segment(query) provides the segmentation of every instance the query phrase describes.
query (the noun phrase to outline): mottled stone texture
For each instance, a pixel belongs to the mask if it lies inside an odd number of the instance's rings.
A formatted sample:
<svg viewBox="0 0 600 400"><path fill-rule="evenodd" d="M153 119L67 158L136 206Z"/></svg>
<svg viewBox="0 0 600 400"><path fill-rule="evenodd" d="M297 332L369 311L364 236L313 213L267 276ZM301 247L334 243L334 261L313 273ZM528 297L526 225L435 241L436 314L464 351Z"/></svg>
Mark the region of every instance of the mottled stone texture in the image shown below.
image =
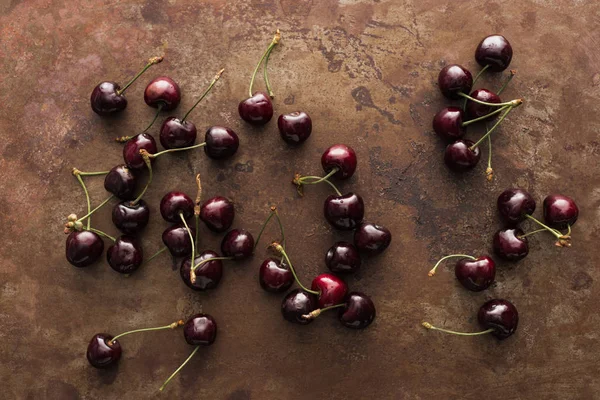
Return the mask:
<svg viewBox="0 0 600 400"><path fill-rule="evenodd" d="M599 293L600 119L597 112L600 96L599 10L597 1L527 0L516 1L360 0L170 1L3 0L0 5L0 220L2 224L0 256L0 380L3 399L120 399L159 398L157 388L191 351L179 331L142 334L122 339L124 354L117 370L99 372L88 365L84 355L87 342L95 332L118 333L134 327L161 325L196 312L210 312L219 322L219 335L214 346L202 350L160 398L243 399L600 399ZM289 252L305 282L324 269L324 253L334 241L351 237L331 230L320 212L328 187L310 187L300 199L289 181L295 171L320 173L319 154L329 145L339 141L354 147L360 160L356 176L339 186L364 195L367 219L387 224L395 236L390 249L379 257L365 260L362 272L347 279L351 288L371 294L378 308L377 322L364 332L349 331L328 314L309 326L294 326L280 318L280 297L263 292L257 282L258 266L266 254L264 241L251 261L227 264L221 287L209 293L193 293L184 285L165 254L127 279L111 270L104 262L79 271L65 262L62 224L69 213L84 214L84 197L69 169L101 170L121 162L121 146L111 138L140 132L154 114L141 100L145 82L165 73L181 84L184 99L176 114L182 115L221 66L227 69L214 91L191 117L201 131L214 124L228 125L240 134L241 149L231 161L212 162L201 151L161 158L155 163L156 179L146 198L154 211L142 241L147 255L159 248L161 231L167 226L158 215L158 201L167 190L179 189L194 194L194 173L203 175L205 198L221 193L236 200L236 226L256 231L272 203L278 205L288 232ZM526 103L511 115L494 138L496 180L489 185L484 178L485 161L472 173L454 175L442 163L443 144L431 133L432 115L447 103L438 92L435 79L441 66L456 61L477 72L473 54L479 39L492 32L507 35L515 51L512 67L519 71L503 98L523 97ZM582 212L573 230L573 249L555 248L549 235L531 237L531 255L517 265L500 263L495 287L477 295L460 289L448 264L433 279L426 276L436 257L452 252L489 253L491 235L500 226L494 205L498 193L513 184L530 190L539 203L551 191L572 195ZM304 110L313 117L313 136L299 149L289 149L278 136L275 120L263 129L250 128L238 119L237 104L246 94L250 71L278 26L284 36L270 63L276 113ZM490 337L461 338L423 330L421 320L459 329L476 330L476 310L490 297L509 298L518 308L522 319L516 335L501 343ZM164 52L167 59L128 91L129 107L119 118L101 119L90 110L89 93L101 79L125 82L149 57ZM106 197L101 178L87 178L95 205ZM106 209L93 219L95 227L116 234ZM202 229L202 248L218 249L220 237ZM496 89L504 78L488 74L481 84ZM274 226L266 238L278 238Z"/></svg>

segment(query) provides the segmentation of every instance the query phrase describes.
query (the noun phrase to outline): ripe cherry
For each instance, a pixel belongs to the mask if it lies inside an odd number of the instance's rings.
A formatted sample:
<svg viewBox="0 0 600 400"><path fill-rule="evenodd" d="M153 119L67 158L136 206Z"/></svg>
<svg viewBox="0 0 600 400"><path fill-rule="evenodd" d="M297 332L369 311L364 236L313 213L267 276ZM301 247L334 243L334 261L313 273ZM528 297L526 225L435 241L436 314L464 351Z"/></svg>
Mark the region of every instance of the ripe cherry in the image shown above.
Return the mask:
<svg viewBox="0 0 600 400"><path fill-rule="evenodd" d="M192 283L190 274L191 266L191 261L188 257L184 260L180 268L180 275L185 284L192 289L198 291L203 291L217 287L222 277L223 271L223 262L219 259L213 259L220 256L215 252L207 249L195 257L194 264L195 266L203 261L211 259L211 261L207 261L201 264L195 271L196 279Z"/></svg>
<svg viewBox="0 0 600 400"><path fill-rule="evenodd" d="M356 230L354 234L354 244L359 251L374 255L379 254L386 250L390 245L392 236L390 231L385 227L377 224L369 223L362 223Z"/></svg>
<svg viewBox="0 0 600 400"><path fill-rule="evenodd" d="M469 170L475 167L479 161L481 156L479 147L473 147L474 143L469 140L457 140L457 141L447 146L444 155L444 161L447 166L453 170L458 171L464 171Z"/></svg>
<svg viewBox="0 0 600 400"><path fill-rule="evenodd" d="M284 318L288 321L299 324L304 325L311 323L314 319L303 317L318 308L318 299L316 295L307 292L300 289L295 289L288 293L282 301L281 311Z"/></svg>
<svg viewBox="0 0 600 400"><path fill-rule="evenodd" d="M121 164L112 168L105 177L104 184L105 190L113 194L121 200L131 200L136 197L137 179L133 171L126 165Z"/></svg>
<svg viewBox="0 0 600 400"><path fill-rule="evenodd" d="M475 60L483 67L489 66L488 69L494 72L500 72L505 70L509 66L512 59L513 52L512 47L506 38L500 35L492 35L484 38L477 47L475 53Z"/></svg>
<svg viewBox="0 0 600 400"><path fill-rule="evenodd" d="M363 329L369 326L374 320L376 316L376 310L373 302L370 297L363 293L359 292L350 292L348 295L343 308L340 310L339 317L340 322L346 327L354 329Z"/></svg>
<svg viewBox="0 0 600 400"><path fill-rule="evenodd" d="M464 113L462 109L458 107L452 107L452 106L443 109L434 116L433 123L433 130L443 139L450 141L455 141L463 137L466 133L466 129L463 125Z"/></svg>
<svg viewBox="0 0 600 400"><path fill-rule="evenodd" d="M163 232L162 237L163 242L173 257L181 257L190 256L192 252L192 248L193 244L189 234L193 237L195 236L195 232L194 228L190 228L190 232L181 222L168 228Z"/></svg>
<svg viewBox="0 0 600 400"><path fill-rule="evenodd" d="M234 205L229 199L221 196L216 196L210 199L209 199L202 204L199 217L206 225L209 229L215 232L225 232L230 228L233 222L235 214Z"/></svg>
<svg viewBox="0 0 600 400"><path fill-rule="evenodd" d="M469 290L477 292L487 289L494 281L496 268L493 260L487 256L481 256L477 258L469 255L459 254L455 254L442 257L428 273L430 277L434 275L438 266L445 260L451 258L460 258L455 265L455 276L462 285Z"/></svg>
<svg viewBox="0 0 600 400"><path fill-rule="evenodd" d="M364 204L362 198L358 195L351 192L344 195L331 195L327 197L324 203L324 215L327 221L335 228L341 230L350 230L354 229L362 222L364 215Z"/></svg>
<svg viewBox="0 0 600 400"><path fill-rule="evenodd" d="M438 75L438 84L441 91L444 96L451 99L456 99L460 98L459 93L469 94L471 90L473 82L473 80L471 73L463 67L457 64L452 64L443 68Z"/></svg>
<svg viewBox="0 0 600 400"><path fill-rule="evenodd" d="M156 142L152 136L146 133L142 133L132 137L132 138L128 140L123 148L123 154L124 160L128 167L134 169L142 169L146 167L145 161L140 153L141 148L154 155L157 151Z"/></svg>
<svg viewBox="0 0 600 400"><path fill-rule="evenodd" d="M114 225L122 232L128 234L135 234L141 232L148 224L150 214L150 210L147 204L144 200L140 199L137 203L133 204L132 202L126 201L121 202L115 205L112 211L112 220Z"/></svg>
<svg viewBox="0 0 600 400"><path fill-rule="evenodd" d="M483 117L489 114L489 116L481 120L486 121L493 121L499 114L490 114L494 111L498 109L498 107L496 107L485 105L471 101L467 101L466 109L466 113L469 119L473 119ZM502 102L500 97L492 91L485 89L477 89L469 95L473 98L484 102L498 104Z"/></svg>
<svg viewBox="0 0 600 400"><path fill-rule="evenodd" d="M239 137L232 129L220 126L212 126L206 131L205 140L206 145L204 147L205 154L212 159L224 159L232 156L237 152L239 145Z"/></svg>
<svg viewBox="0 0 600 400"><path fill-rule="evenodd" d="M510 228L506 229L502 229L496 232L493 239L493 244L494 252L500 257L509 261L519 261L528 255L529 248L528 245L528 240L521 229L517 228L513 229Z"/></svg>
<svg viewBox="0 0 600 400"><path fill-rule="evenodd" d="M314 278L311 285L311 290L315 291L319 293L318 300L318 304L319 308L323 308L335 305L344 302L348 291L348 286L343 280L336 276L328 273L323 273Z"/></svg>
<svg viewBox="0 0 600 400"><path fill-rule="evenodd" d="M241 260L249 257L253 254L254 248L254 239L250 232L243 229L233 229L226 234L222 240L221 245L221 251L225 257L230 257L236 260Z"/></svg>
<svg viewBox="0 0 600 400"><path fill-rule="evenodd" d="M98 333L92 337L88 345L86 355L89 363L96 368L107 368L117 363L121 357L122 353L122 349L120 343L117 341L112 341L114 336L104 333Z"/></svg>
<svg viewBox="0 0 600 400"><path fill-rule="evenodd" d="M532 196L525 190L516 188L510 188L501 193L497 200L497 208L503 220L509 225L514 226L525 219L527 215L532 215L536 208L536 203Z"/></svg>
<svg viewBox="0 0 600 400"><path fill-rule="evenodd" d="M181 91L178 84L172 79L166 76L159 76L148 83L144 92L144 100L148 106L161 110L168 111L177 108L181 100Z"/></svg>
<svg viewBox="0 0 600 400"><path fill-rule="evenodd" d="M139 268L143 261L143 253L141 245L135 237L127 235L122 235L116 239L116 241L107 249L107 261L111 268L117 272L124 274L130 274Z"/></svg>
<svg viewBox="0 0 600 400"><path fill-rule="evenodd" d="M322 154L321 163L324 171L330 176L332 176L338 179L347 179L354 175L357 164L357 157L355 151L350 147L343 144L337 144L330 147ZM328 174L335 170L336 172L331 175Z"/></svg>
<svg viewBox="0 0 600 400"><path fill-rule="evenodd" d="M358 251L356 247L350 243L342 241L336 243L326 252L325 262L330 271L337 273L346 273L355 272L360 269L361 259Z"/></svg>
<svg viewBox="0 0 600 400"><path fill-rule="evenodd" d="M194 201L185 193L177 191L171 191L164 195L160 203L160 211L162 216L166 221L174 223L180 222L182 217L187 220L194 215Z"/></svg>
<svg viewBox="0 0 600 400"><path fill-rule="evenodd" d="M312 131L312 121L310 117L307 113L301 111L299 112L295 112L280 115L278 119L278 128L282 139L287 143L291 145L299 145L308 139Z"/></svg>
<svg viewBox="0 0 600 400"><path fill-rule="evenodd" d="M283 261L277 260L273 258L268 258L264 260L259 269L259 282L261 286L265 291L277 293L286 291L290 288L294 281L293 274Z"/></svg>
<svg viewBox="0 0 600 400"><path fill-rule="evenodd" d="M554 194L546 197L543 202L543 213L545 222L550 226L560 229L564 229L576 223L578 216L579 210L574 200L569 197L558 194Z"/></svg>
<svg viewBox="0 0 600 400"><path fill-rule="evenodd" d="M104 249L104 243L102 239L99 235L91 231L86 230L82 231L74 231L70 233L66 240L66 257L69 263L78 268L89 266L99 259Z"/></svg>

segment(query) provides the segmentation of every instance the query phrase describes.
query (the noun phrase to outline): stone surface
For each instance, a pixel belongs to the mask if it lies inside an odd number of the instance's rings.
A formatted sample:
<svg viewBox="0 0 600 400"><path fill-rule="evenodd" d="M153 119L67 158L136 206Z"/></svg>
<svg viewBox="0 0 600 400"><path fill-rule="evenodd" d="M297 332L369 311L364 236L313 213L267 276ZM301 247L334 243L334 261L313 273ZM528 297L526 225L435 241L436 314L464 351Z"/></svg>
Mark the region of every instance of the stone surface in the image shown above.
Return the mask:
<svg viewBox="0 0 600 400"><path fill-rule="evenodd" d="M158 387L191 351L180 331L137 334L122 339L123 357L117 370L97 371L86 364L85 349L94 332L118 333L133 328L161 325L198 312L211 313L219 323L219 335L213 347L203 348L167 389L162 398L232 399L600 399L599 332L600 150L598 12L597 1L525 0L520 2L411 0L159 1L7 0L0 3L0 156L0 339L0 378L4 399L117 399L158 398ZM220 287L206 294L188 290L165 254L127 278L112 271L104 261L86 269L75 269L65 261L62 225L70 212L84 215L84 196L69 169L102 170L122 162L121 147L112 137L138 133L154 115L141 99L146 81L165 73L180 83L184 99L174 114L182 116L221 66L227 70L215 89L190 117L202 133L209 125L228 125L240 135L241 149L231 161L213 162L200 151L164 157L155 162L156 180L146 196L154 214L142 238L146 255L161 247L160 235L167 225L159 216L158 203L165 192L176 189L194 194L194 174L202 173L205 198L226 194L237 203L235 226L257 231L271 204L277 204L287 227L290 255L305 283L326 269L323 256L333 242L352 238L331 230L320 212L328 187L309 187L300 199L290 183L294 172L320 173L320 152L337 141L353 146L360 160L356 176L339 187L362 194L368 220L388 225L394 236L391 247L380 257L365 260L360 274L347 278L350 288L372 295L379 315L367 331L349 331L328 314L306 327L284 322L279 310L281 296L262 292L257 277L267 242L278 237L274 225L251 261L227 264ZM429 128L433 114L447 103L435 86L440 67L455 61L477 72L473 53L483 35L503 33L516 51L511 66L519 72L502 98L524 97L525 105L511 114L494 138L494 183L485 182L485 161L469 174L455 175L442 162L443 145ZM451 264L444 266L433 279L426 274L440 255L457 252L482 253L491 251L491 236L500 225L495 208L496 195L513 184L531 191L539 204L551 192L565 193L577 200L582 214L574 227L572 249L555 248L549 235L532 236L530 256L515 266L500 262L496 286L482 293L465 292L453 277ZM275 120L260 130L241 123L236 104L245 97L250 73L277 26L282 32L282 45L272 53L270 68L276 114L303 109L313 117L313 135L301 148L289 149L279 137ZM422 329L421 320L456 329L475 330L478 306L491 297L509 298L519 309L521 320L517 334L501 343L490 337L456 338ZM167 59L128 91L129 107L120 117L104 119L91 113L89 93L104 78L124 83L149 57L164 53ZM94 205L106 198L101 177L87 178ZM108 208L93 218L94 226L115 234ZM202 229L202 248L218 250L220 237ZM498 75L486 75L481 84L494 89L504 80Z"/></svg>

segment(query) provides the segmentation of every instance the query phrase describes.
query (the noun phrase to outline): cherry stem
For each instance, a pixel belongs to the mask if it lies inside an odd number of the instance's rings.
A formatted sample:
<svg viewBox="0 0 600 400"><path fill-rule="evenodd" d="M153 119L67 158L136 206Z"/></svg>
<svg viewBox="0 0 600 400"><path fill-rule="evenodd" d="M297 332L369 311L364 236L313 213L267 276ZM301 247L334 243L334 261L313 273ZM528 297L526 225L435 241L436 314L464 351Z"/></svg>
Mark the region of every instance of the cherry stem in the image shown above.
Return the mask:
<svg viewBox="0 0 600 400"><path fill-rule="evenodd" d="M516 70L512 69L514 70L510 70L510 74L509 76L501 88L497 91L497 95L500 95L505 89L513 78L516 73Z"/></svg>
<svg viewBox="0 0 600 400"><path fill-rule="evenodd" d="M470 255L460 254L451 254L453 255L448 255L441 258L435 265L428 273L428 276L431 277L435 275L436 270L441 263L447 259L452 258L459 258L457 257L464 258L468 258L472 260L476 260L476 258Z"/></svg>
<svg viewBox="0 0 600 400"><path fill-rule="evenodd" d="M528 214L525 214L525 217L533 221L544 228L544 230L546 230L550 232L558 239L562 239L564 235L561 232L546 225L541 222L534 217Z"/></svg>
<svg viewBox="0 0 600 400"><path fill-rule="evenodd" d="M145 149L140 149L140 153L145 163L149 173L147 182L143 190L134 201L130 202L130 205L133 206L137 204L143 197L148 189L153 179L153 171L149 154Z"/></svg>
<svg viewBox="0 0 600 400"><path fill-rule="evenodd" d="M116 196L112 195L106 199L95 208L94 209L90 211L84 216L78 219L77 221L82 221L87 218L89 223L89 217L94 213L101 208L112 199ZM86 227L89 229L89 226Z"/></svg>
<svg viewBox="0 0 600 400"><path fill-rule="evenodd" d="M212 258L205 259L194 265L194 267L190 270L195 272L199 267L206 263L211 261L224 260L231 260L235 258L231 257L210 257ZM194 284L195 280L190 279Z"/></svg>
<svg viewBox="0 0 600 400"><path fill-rule="evenodd" d="M316 318L322 313L329 310L345 306L345 303L335 305L326 307L321 309L316 309L307 314L303 315L302 314L302 318L307 319L314 319Z"/></svg>
<svg viewBox="0 0 600 400"><path fill-rule="evenodd" d="M160 103L158 107L157 111L153 119L149 125L142 131L142 133L146 132L153 126L159 115L164 105L164 103ZM126 137L122 137L120 138L117 139L122 139ZM116 140L119 141L120 143L120 140ZM131 138L129 137L127 137L127 138Z"/></svg>
<svg viewBox="0 0 600 400"><path fill-rule="evenodd" d="M146 260L146 263L150 262L151 260L155 258L161 254L168 249L167 248L166 246L159 250Z"/></svg>
<svg viewBox="0 0 600 400"><path fill-rule="evenodd" d="M195 246L198 247L199 235L199 217L201 210L200 204L202 195L202 187L201 183L200 174L197 174L196 176L197 194L195 200L194 212L195 224Z"/></svg>
<svg viewBox="0 0 600 400"><path fill-rule="evenodd" d="M492 328L488 329L484 331L476 332L459 332L445 329L436 327L427 322L422 322L422 326L426 328L426 329L435 330L451 334L463 336L475 336L487 334L492 332L495 330Z"/></svg>
<svg viewBox="0 0 600 400"><path fill-rule="evenodd" d="M77 170L77 174L81 176L94 176L107 175L110 171L89 172L85 172Z"/></svg>
<svg viewBox="0 0 600 400"><path fill-rule="evenodd" d="M472 87L474 87L476 83L484 72L490 67L489 63L488 65L484 66L477 74L473 80L472 83ZM462 107L463 111L466 110L467 99L465 97Z"/></svg>
<svg viewBox="0 0 600 400"><path fill-rule="evenodd" d="M476 143L469 147L471 151L474 149L484 141L496 128L500 125L507 115L511 112L514 107L508 107L504 113L499 119L492 127L492 128L487 131L486 134L481 137Z"/></svg>
<svg viewBox="0 0 600 400"><path fill-rule="evenodd" d="M86 197L88 215L87 224L87 229L90 229L91 223L91 218L89 218L89 216L91 212L91 205L90 200L89 193L85 184L77 169L75 167L72 172L76 177L82 187Z"/></svg>
<svg viewBox="0 0 600 400"><path fill-rule="evenodd" d="M252 90L255 78L258 70L263 61L271 51L279 42L281 37L279 29L278 28L270 44L264 53L256 66L252 75L249 87L249 97L253 96ZM270 90L270 87L267 83L267 89Z"/></svg>
<svg viewBox="0 0 600 400"><path fill-rule="evenodd" d="M270 97L270 98L274 98L274 94L271 87L268 77L267 69L268 65L268 62L270 58L271 53L274 47L274 46L267 50L268 51L265 58L263 66L263 75L264 81L266 85L268 93Z"/></svg>
<svg viewBox="0 0 600 400"><path fill-rule="evenodd" d="M492 157L492 147L491 136L488 136L488 162L486 172L486 178L490 183L493 179L493 170L491 165ZM486 127L487 129L487 125L486 123Z"/></svg>
<svg viewBox="0 0 600 400"><path fill-rule="evenodd" d="M178 372L189 362L196 353L198 350L200 346L196 346L195 348L185 361L179 366L163 384L158 390L162 392L167 385Z"/></svg>
<svg viewBox="0 0 600 400"><path fill-rule="evenodd" d="M207 142L203 142L192 146L181 148L179 148L164 150L160 152L152 154L148 154L150 158L155 158L166 153L176 152L181 151L189 150L205 146Z"/></svg>
<svg viewBox="0 0 600 400"><path fill-rule="evenodd" d="M113 241L114 242L116 242L116 239L113 237L109 235L104 232L97 229L91 228L87 228L85 229L95 233L96 233L101 236L103 236Z"/></svg>
<svg viewBox="0 0 600 400"><path fill-rule="evenodd" d="M289 268L293 275L294 279L301 289L307 292L318 296L321 293L318 291L314 291L307 288L301 283L291 262L285 250L281 244L275 242L270 245L277 251L277 252L283 256Z"/></svg>
<svg viewBox="0 0 600 400"><path fill-rule="evenodd" d="M193 237L190 229L189 228L185 218L182 212L181 213L180 211L179 216L183 223L188 233L190 241L192 246L191 259L190 265L194 265L195 255L195 248L194 237Z"/></svg>
<svg viewBox="0 0 600 400"><path fill-rule="evenodd" d="M486 115L467 121L464 122L460 125L464 127L476 122L486 119L489 117L500 113L506 109L511 106L504 106L500 108L499 108L492 112Z"/></svg>
<svg viewBox="0 0 600 400"><path fill-rule="evenodd" d="M163 61L164 58L161 56L157 57L154 57L150 59L149 60L145 67L132 78L124 87L120 89L116 92L119 96L132 84L148 69L153 65L157 64Z"/></svg>
<svg viewBox="0 0 600 400"><path fill-rule="evenodd" d="M270 213L266 220L263 223L260 230L254 245L254 250L256 249L264 232L264 231L271 219L275 216L279 226L281 235L281 242L283 247L285 247L285 236L283 226L277 211L276 206L270 206Z"/></svg>
<svg viewBox="0 0 600 400"><path fill-rule="evenodd" d="M169 329L174 329L185 324L183 320L178 320L168 325L164 326L148 328L138 329L125 332L118 335L109 341L109 344L113 344L118 338L134 333L150 331L153 331Z"/></svg>
<svg viewBox="0 0 600 400"><path fill-rule="evenodd" d="M211 90L212 88L219 79L224 71L223 67L215 76L211 82L208 87L202 95L196 102L187 112L181 120L181 124L185 121L188 116L195 108L206 96Z"/></svg>
<svg viewBox="0 0 600 400"><path fill-rule="evenodd" d="M339 171L339 168L335 167L330 171L323 177L313 176L305 176L301 177L296 181L300 184L316 184L325 181ZM306 181L310 179L313 181Z"/></svg>
<svg viewBox="0 0 600 400"><path fill-rule="evenodd" d="M543 227L542 229L540 229L530 232L524 234L519 236L519 238L521 238L533 235L537 233L546 231L545 227L544 229Z"/></svg>
<svg viewBox="0 0 600 400"><path fill-rule="evenodd" d="M461 92L457 93L464 98L472 101L479 104L494 107L512 106L515 107L521 104L522 103L522 99L518 99L512 100L508 102L498 103L492 103L481 101Z"/></svg>

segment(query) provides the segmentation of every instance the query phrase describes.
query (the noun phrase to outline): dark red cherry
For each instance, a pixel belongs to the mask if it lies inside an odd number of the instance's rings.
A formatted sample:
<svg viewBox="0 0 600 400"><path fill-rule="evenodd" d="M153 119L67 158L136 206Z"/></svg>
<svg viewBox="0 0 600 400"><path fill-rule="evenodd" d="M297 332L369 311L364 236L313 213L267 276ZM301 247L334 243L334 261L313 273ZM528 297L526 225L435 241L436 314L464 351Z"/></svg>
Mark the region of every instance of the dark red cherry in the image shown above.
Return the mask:
<svg viewBox="0 0 600 400"><path fill-rule="evenodd" d="M93 90L90 99L92 110L99 115L104 116L110 115L124 110L127 105L127 99L122 95L117 92L121 89L120 85L115 82L110 81L100 82Z"/></svg>
<svg viewBox="0 0 600 400"><path fill-rule="evenodd" d="M92 231L75 231L70 233L66 240L66 258L72 265L79 268L91 265L99 259L104 249L104 243L101 237Z"/></svg>
<svg viewBox="0 0 600 400"><path fill-rule="evenodd" d="M141 149L145 149L148 153L153 154L157 152L156 142L152 136L146 133L141 133L128 140L123 148L123 155L125 163L132 169L142 169L147 167L140 152Z"/></svg>
<svg viewBox="0 0 600 400"><path fill-rule="evenodd" d="M162 110L173 110L178 106L181 100L181 92L177 83L169 77L161 76L152 80L147 86L144 93L144 101L151 107L156 108L161 107Z"/></svg>
<svg viewBox="0 0 600 400"><path fill-rule="evenodd" d="M299 145L308 139L312 131L312 121L309 115L304 112L292 112L292 113L280 115L278 119L278 126L281 138L287 143L291 145Z"/></svg>
<svg viewBox="0 0 600 400"><path fill-rule="evenodd" d="M143 261L143 251L140 242L135 237L127 235L122 235L116 239L115 243L110 246L107 251L107 261L111 268L117 272L124 274L130 274L139 268Z"/></svg>
<svg viewBox="0 0 600 400"><path fill-rule="evenodd" d="M319 292L318 303L319 308L323 308L338 304L343 303L346 297L348 290L348 286L343 280L336 276L328 273L323 273L314 278L311 285L311 290L317 291Z"/></svg>
<svg viewBox="0 0 600 400"><path fill-rule="evenodd" d="M466 106L466 113L469 119L473 119L485 116L498 109L498 107L494 107L480 104L469 100ZM484 102L491 103L500 103L502 102L499 96L491 91L484 89L477 89L470 94L471 97ZM481 121L489 121L494 120L499 114L495 114L484 119Z"/></svg>
<svg viewBox="0 0 600 400"><path fill-rule="evenodd" d="M259 269L259 283L264 290L277 293L286 291L293 284L294 280L293 275L290 270L283 261L278 260L271 258L266 258L261 265Z"/></svg>
<svg viewBox="0 0 600 400"><path fill-rule="evenodd" d="M107 368L117 363L121 357L122 353L122 349L120 343L117 341L111 342L114 336L104 333L98 333L92 337L88 345L86 355L89 363L96 368Z"/></svg>
<svg viewBox="0 0 600 400"><path fill-rule="evenodd" d="M565 229L568 225L572 226L577 220L579 212L578 207L574 201L574 200L569 197L558 194L554 194L546 197L543 202L543 213L545 222L552 227L560 229Z"/></svg>
<svg viewBox="0 0 600 400"><path fill-rule="evenodd" d="M200 218L206 225L209 229L215 232L224 232L230 228L233 222L235 214L234 205L229 199L221 196L216 196L210 199L209 199L202 204L200 211Z"/></svg>
<svg viewBox="0 0 600 400"><path fill-rule="evenodd" d="M295 289L288 293L282 301L281 311L285 320L302 325L310 324L314 320L311 318L303 318L303 315L306 315L318 308L318 300L316 295L304 291L300 289Z"/></svg>
<svg viewBox="0 0 600 400"><path fill-rule="evenodd" d="M374 304L370 298L370 297L363 293L359 292L352 292L348 294L344 307L340 309L339 318L340 322L346 327L356 329L362 329L368 327L374 320L376 316L376 310Z"/></svg>
<svg viewBox="0 0 600 400"><path fill-rule="evenodd" d="M205 135L205 140L206 144L204 147L205 154L213 159L224 159L230 157L236 153L239 146L239 139L237 134L232 130L230 128L218 126L213 126L208 129Z"/></svg>
<svg viewBox="0 0 600 400"><path fill-rule="evenodd" d="M434 116L433 123L433 128L437 135L446 140L450 141L454 141L463 137L466 132L466 127L462 126L464 115L463 110L460 108L451 106L443 109Z"/></svg>
<svg viewBox="0 0 600 400"><path fill-rule="evenodd" d="M115 205L112 211L112 220L114 225L122 232L128 234L135 234L141 232L148 224L150 214L150 210L147 204L144 200L140 199L136 204L132 205L130 201L124 201Z"/></svg>
<svg viewBox="0 0 600 400"><path fill-rule="evenodd" d="M200 265L195 271L196 279L193 284L190 279L191 260L186 257L180 268L180 275L185 284L192 289L198 291L202 291L215 288L219 283L222 277L223 271L223 264L221 260L208 261ZM201 253L195 258L194 265L208 259L219 257L219 256L215 251L207 250Z"/></svg>
<svg viewBox="0 0 600 400"><path fill-rule="evenodd" d="M326 253L325 262L330 271L337 273L344 273L355 272L360 269L361 259L357 249L355 246L347 242L339 241L334 244Z"/></svg>
<svg viewBox="0 0 600 400"><path fill-rule="evenodd" d="M482 256L474 260L466 258L460 259L455 266L455 275L459 282L466 288L472 291L478 292L486 289L494 282L496 268L493 260L487 256Z"/></svg>
<svg viewBox="0 0 600 400"><path fill-rule="evenodd" d="M187 120L182 122L179 118L173 117L168 117L163 123L160 129L160 133L159 137L161 145L166 149L172 149L192 146L195 142L197 137L197 130L195 125Z"/></svg>
<svg viewBox="0 0 600 400"><path fill-rule="evenodd" d="M451 99L458 99L462 97L458 93L468 94L471 90L473 81L470 71L459 65L455 64L451 64L443 68L438 75L438 84L441 91L444 96Z"/></svg>
<svg viewBox="0 0 600 400"><path fill-rule="evenodd" d="M500 257L506 260L513 261L517 261L522 259L527 256L529 250L527 237L523 237L523 231L517 228L515 229L503 229L496 232L493 239L493 244L494 252Z"/></svg>
<svg viewBox="0 0 600 400"><path fill-rule="evenodd" d="M328 196L324 203L324 215L327 221L334 227L341 230L351 230L357 227L362 222L364 215L364 204L362 198L358 195L351 192L342 196L332 195Z"/></svg>
<svg viewBox="0 0 600 400"><path fill-rule="evenodd" d="M171 191L164 195L160 203L160 211L162 216L166 221L176 223L181 221L180 214L183 214L184 219L188 219L194 215L194 201L185 193L177 191Z"/></svg>
<svg viewBox="0 0 600 400"><path fill-rule="evenodd" d="M238 110L240 117L245 121L253 125L263 125L269 122L273 115L273 105L271 99L265 92L254 92L253 96L246 99L239 103Z"/></svg>
<svg viewBox="0 0 600 400"><path fill-rule="evenodd" d="M510 64L512 58L513 52L511 45L505 37L500 35L492 35L484 38L477 47L475 53L475 59L482 67L488 65L490 66L488 70L495 72L500 72L506 69Z"/></svg>
<svg viewBox="0 0 600 400"><path fill-rule="evenodd" d="M354 234L354 243L357 249L362 252L368 253L373 255L383 253L391 243L391 232L386 227L371 223L362 223L356 230Z"/></svg>
<svg viewBox="0 0 600 400"><path fill-rule="evenodd" d="M519 319L517 310L515 306L507 300L499 299L494 299L487 302L480 307L478 314L478 321L481 326L486 329L493 329L492 335L501 340L505 339L512 335L517 329Z"/></svg>
<svg viewBox="0 0 600 400"><path fill-rule="evenodd" d="M126 165L122 164L113 167L105 177L104 184L105 190L113 194L121 200L131 200L136 197L137 179L132 170Z"/></svg>
<svg viewBox="0 0 600 400"><path fill-rule="evenodd" d="M497 200L497 208L503 220L511 226L515 226L520 222L524 220L526 215L532 215L536 208L536 203L532 196L525 190L516 188L510 188L501 193Z"/></svg>
<svg viewBox="0 0 600 400"><path fill-rule="evenodd" d="M445 149L444 160L445 164L451 169L457 171L464 171L469 170L475 167L479 161L481 156L479 147L471 148L474 144L471 140L459 140L449 145Z"/></svg>
<svg viewBox="0 0 600 400"><path fill-rule="evenodd" d="M325 172L328 173L335 168L339 170L332 176L338 179L348 179L354 174L357 164L357 157L355 151L348 146L341 144L337 144L330 147L322 154L321 161L322 166Z"/></svg>
<svg viewBox="0 0 600 400"><path fill-rule="evenodd" d="M217 325L215 319L211 316L207 314L197 314L193 316L184 324L183 329L184 337L187 343L194 346L202 345L205 346L212 345L216 339L217 331Z"/></svg>
<svg viewBox="0 0 600 400"><path fill-rule="evenodd" d="M233 229L226 234L222 240L221 245L221 251L225 257L231 257L236 260L244 259L249 257L253 254L254 246L254 239L250 232L243 229Z"/></svg>
<svg viewBox="0 0 600 400"><path fill-rule="evenodd" d="M192 244L190 240L188 231L182 223L176 224L168 228L163 232L162 237L163 242L170 252L173 257L182 257L191 255L192 249ZM192 237L195 237L195 231L193 227L190 227Z"/></svg>

